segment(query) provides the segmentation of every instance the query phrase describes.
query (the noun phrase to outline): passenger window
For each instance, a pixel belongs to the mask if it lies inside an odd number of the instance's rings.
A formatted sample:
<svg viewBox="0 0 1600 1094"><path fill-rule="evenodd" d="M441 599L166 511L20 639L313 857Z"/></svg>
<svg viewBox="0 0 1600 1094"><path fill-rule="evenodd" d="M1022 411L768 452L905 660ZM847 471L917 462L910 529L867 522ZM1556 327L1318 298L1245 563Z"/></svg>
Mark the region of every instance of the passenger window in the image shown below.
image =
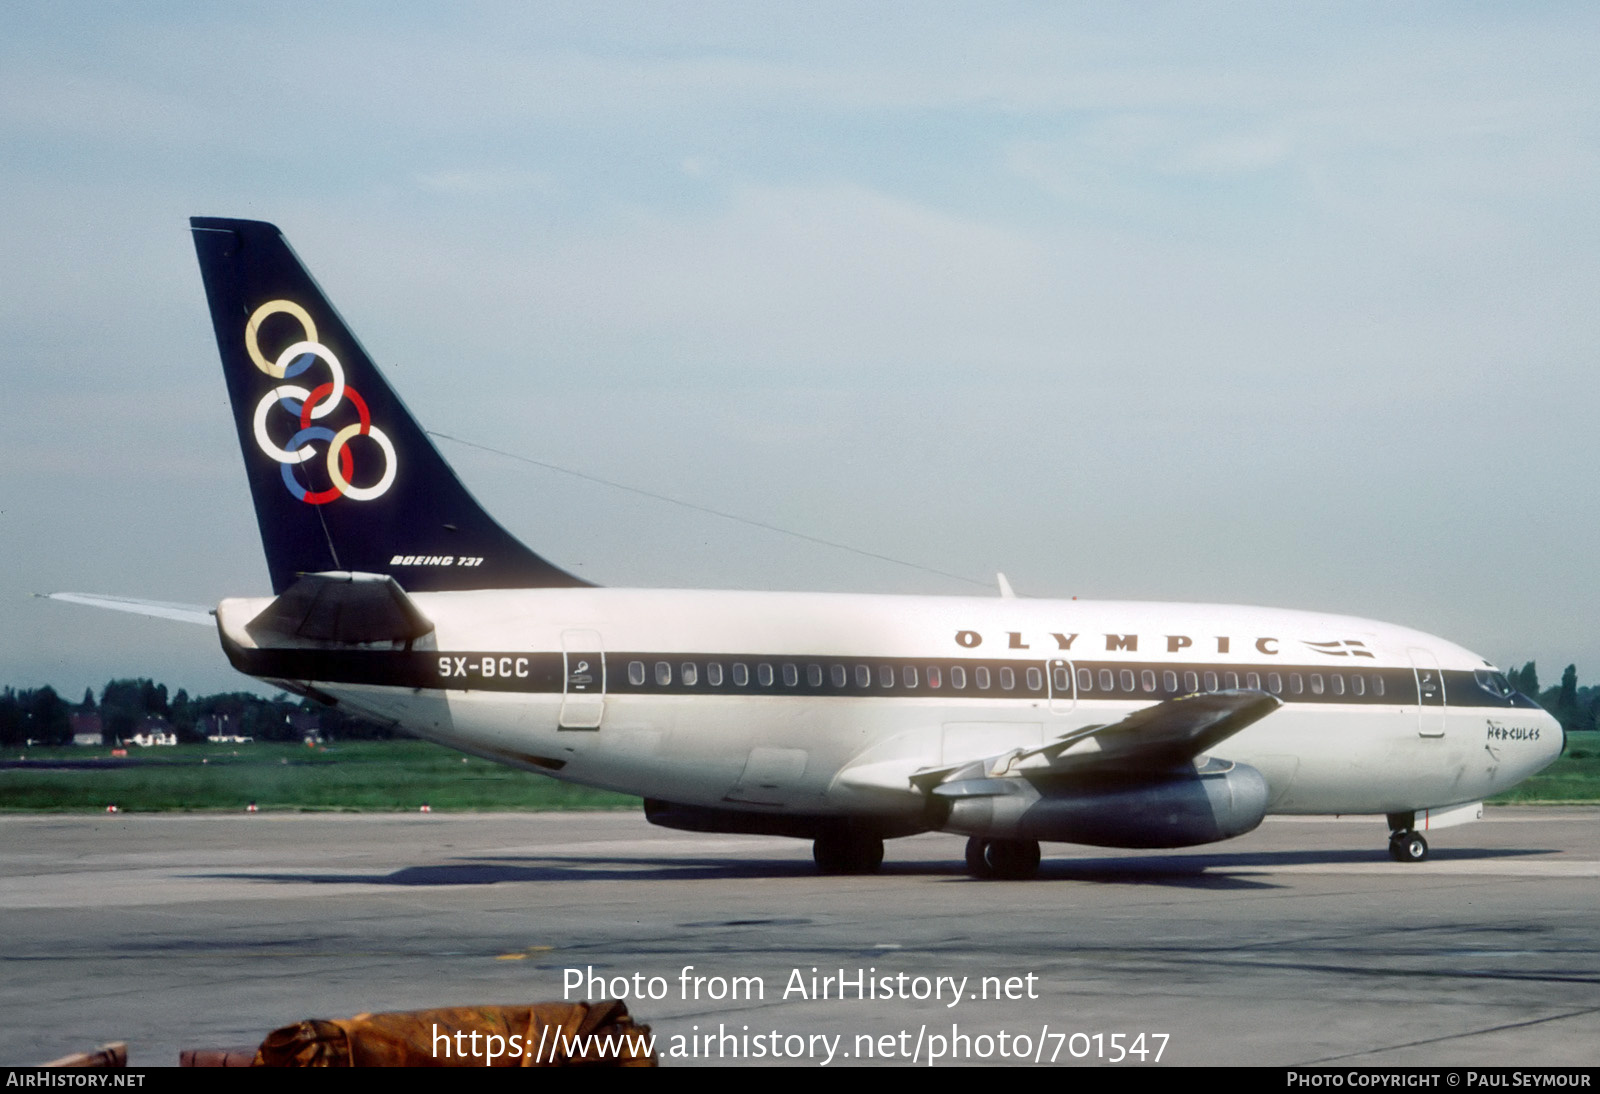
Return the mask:
<svg viewBox="0 0 1600 1094"><path fill-rule="evenodd" d="M1218 690L1218 681L1217 674L1213 671L1204 672L1204 690L1207 692L1214 692Z"/></svg>
<svg viewBox="0 0 1600 1094"><path fill-rule="evenodd" d="M1171 693L1176 693L1178 689L1178 677L1176 672L1172 670L1166 670L1163 674L1163 687L1166 692Z"/></svg>
<svg viewBox="0 0 1600 1094"><path fill-rule="evenodd" d="M1239 688L1239 675L1235 672L1226 672L1223 676L1224 689L1234 690Z"/></svg>
<svg viewBox="0 0 1600 1094"><path fill-rule="evenodd" d="M869 688L872 682L870 666L858 664L855 668L855 675L857 687L862 689Z"/></svg>
<svg viewBox="0 0 1600 1094"><path fill-rule="evenodd" d="M815 664L810 664L807 668L807 673L808 685L812 688L820 688L823 682L824 676L822 666Z"/></svg>
<svg viewBox="0 0 1600 1094"><path fill-rule="evenodd" d="M1382 676L1375 673L1372 677L1372 690L1374 695L1380 697L1385 694L1385 685Z"/></svg>
<svg viewBox="0 0 1600 1094"><path fill-rule="evenodd" d="M941 686L941 676L940 669L936 666L929 666L926 671L927 685L931 688L936 689Z"/></svg>
<svg viewBox="0 0 1600 1094"><path fill-rule="evenodd" d="M784 663L782 669L783 681L786 686L793 687L797 685L799 680L799 675L797 667L792 663Z"/></svg>
<svg viewBox="0 0 1600 1094"><path fill-rule="evenodd" d="M1324 693L1324 681L1321 673L1312 673L1309 677L1311 694L1320 695Z"/></svg>
<svg viewBox="0 0 1600 1094"><path fill-rule="evenodd" d="M1353 694L1360 696L1365 694L1365 680L1363 676L1359 674L1353 674L1350 681Z"/></svg>
<svg viewBox="0 0 1600 1094"><path fill-rule="evenodd" d="M665 686L670 685L672 677L672 671L669 663L664 661L656 663L655 668L656 683L661 686Z"/></svg>
<svg viewBox="0 0 1600 1094"><path fill-rule="evenodd" d="M966 676L964 666L955 665L950 667L950 678L953 689L964 690L966 686Z"/></svg>
<svg viewBox="0 0 1600 1094"><path fill-rule="evenodd" d="M999 677L1001 689L1009 691L1015 688L1016 682L1014 670L1009 666L1002 666L999 670Z"/></svg>
<svg viewBox="0 0 1600 1094"><path fill-rule="evenodd" d="M1156 689L1156 676L1154 670L1146 669L1141 672L1141 683L1144 691L1153 693Z"/></svg>
<svg viewBox="0 0 1600 1094"><path fill-rule="evenodd" d="M1077 670L1077 683L1079 691L1087 692L1093 690L1093 675L1092 671L1086 668L1081 668Z"/></svg>
<svg viewBox="0 0 1600 1094"><path fill-rule="evenodd" d="M976 688L983 690L988 690L991 685L991 678L989 669L985 666L975 666L974 673L974 677Z"/></svg>
<svg viewBox="0 0 1600 1094"><path fill-rule="evenodd" d="M749 676L748 667L743 663L734 663L732 667L731 674L733 682L736 686L743 687L748 685L749 681Z"/></svg>
<svg viewBox="0 0 1600 1094"><path fill-rule="evenodd" d="M1025 671L1025 678L1028 689L1034 691L1039 691L1043 689L1043 673L1037 666L1030 666Z"/></svg>
<svg viewBox="0 0 1600 1094"><path fill-rule="evenodd" d="M1297 695L1303 693L1303 681L1300 673L1291 673L1289 676L1289 683L1290 693Z"/></svg>
<svg viewBox="0 0 1600 1094"><path fill-rule="evenodd" d="M645 664L641 661L633 661L629 663L628 674L629 683L634 686L641 686L645 683L646 677Z"/></svg>
<svg viewBox="0 0 1600 1094"><path fill-rule="evenodd" d="M1184 674L1184 685L1186 693L1195 693L1199 691L1199 679L1198 674L1194 671L1186 671Z"/></svg>
<svg viewBox="0 0 1600 1094"><path fill-rule="evenodd" d="M1106 669L1101 669L1099 676L1101 690L1108 691L1113 691L1115 688L1115 676L1112 670Z"/></svg>
<svg viewBox="0 0 1600 1094"><path fill-rule="evenodd" d="M723 682L723 666L717 662L712 662L707 665L706 670L707 680L709 685L715 687L721 686Z"/></svg>
<svg viewBox="0 0 1600 1094"><path fill-rule="evenodd" d="M895 680L894 666L885 664L880 666L879 676L881 686L885 688L894 688Z"/></svg>
<svg viewBox="0 0 1600 1094"><path fill-rule="evenodd" d="M682 683L686 686L695 686L698 680L698 675L696 663L683 663L681 666L681 675Z"/></svg>
<svg viewBox="0 0 1600 1094"><path fill-rule="evenodd" d="M1245 687L1250 690L1261 690L1261 683L1259 674L1252 672L1245 675Z"/></svg>
<svg viewBox="0 0 1600 1094"><path fill-rule="evenodd" d="M759 685L763 687L770 687L774 681L774 671L771 663L759 663L757 667L757 680Z"/></svg>
<svg viewBox="0 0 1600 1094"><path fill-rule="evenodd" d="M844 689L848 684L848 673L846 667L841 664L833 664L830 668L830 675L832 683L835 688Z"/></svg>
<svg viewBox="0 0 1600 1094"><path fill-rule="evenodd" d="M1130 669L1123 669L1120 674L1122 687L1123 691L1131 693L1135 690L1135 673Z"/></svg>
<svg viewBox="0 0 1600 1094"><path fill-rule="evenodd" d="M1329 681L1332 694L1337 695L1343 695L1345 692L1345 682L1342 674L1330 674Z"/></svg>
<svg viewBox="0 0 1600 1094"><path fill-rule="evenodd" d="M902 673L902 677L904 684L907 688L916 688L918 676L917 669L913 666L908 665L903 667Z"/></svg>
<svg viewBox="0 0 1600 1094"><path fill-rule="evenodd" d="M1267 679L1268 687L1268 691L1275 695L1282 693L1282 683L1280 675L1275 672L1268 674Z"/></svg>
<svg viewBox="0 0 1600 1094"><path fill-rule="evenodd" d="M1063 696L1070 696L1072 688L1072 675L1065 666L1056 666L1053 672L1053 685L1056 692Z"/></svg>

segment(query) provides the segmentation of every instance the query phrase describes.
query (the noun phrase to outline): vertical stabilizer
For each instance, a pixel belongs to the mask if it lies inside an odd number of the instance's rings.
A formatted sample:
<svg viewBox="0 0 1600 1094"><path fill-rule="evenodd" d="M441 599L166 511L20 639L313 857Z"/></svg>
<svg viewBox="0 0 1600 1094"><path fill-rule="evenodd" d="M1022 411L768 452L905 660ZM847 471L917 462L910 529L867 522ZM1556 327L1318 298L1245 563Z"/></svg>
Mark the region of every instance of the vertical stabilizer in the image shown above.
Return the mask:
<svg viewBox="0 0 1600 1094"><path fill-rule="evenodd" d="M210 218L190 219L274 591L284 593L301 573L339 570L391 575L406 591L575 586L590 584L548 563L503 529L473 499L338 315L275 226L261 222Z"/></svg>

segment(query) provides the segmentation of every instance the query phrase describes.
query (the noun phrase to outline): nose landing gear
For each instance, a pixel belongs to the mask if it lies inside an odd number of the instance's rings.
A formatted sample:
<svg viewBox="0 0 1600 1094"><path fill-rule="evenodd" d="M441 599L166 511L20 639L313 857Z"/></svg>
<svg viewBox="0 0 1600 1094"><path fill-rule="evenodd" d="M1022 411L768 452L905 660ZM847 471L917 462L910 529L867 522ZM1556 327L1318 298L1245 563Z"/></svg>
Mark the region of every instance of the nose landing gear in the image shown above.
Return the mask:
<svg viewBox="0 0 1600 1094"><path fill-rule="evenodd" d="M1390 834L1389 853L1391 858L1398 862L1418 862L1425 861L1429 854L1429 847L1423 836L1413 831L1405 830Z"/></svg>
<svg viewBox="0 0 1600 1094"><path fill-rule="evenodd" d="M1387 818L1391 829L1389 844L1389 855L1394 861L1411 863L1425 861L1429 854L1429 847L1424 837L1410 827L1415 821L1415 813L1389 814Z"/></svg>

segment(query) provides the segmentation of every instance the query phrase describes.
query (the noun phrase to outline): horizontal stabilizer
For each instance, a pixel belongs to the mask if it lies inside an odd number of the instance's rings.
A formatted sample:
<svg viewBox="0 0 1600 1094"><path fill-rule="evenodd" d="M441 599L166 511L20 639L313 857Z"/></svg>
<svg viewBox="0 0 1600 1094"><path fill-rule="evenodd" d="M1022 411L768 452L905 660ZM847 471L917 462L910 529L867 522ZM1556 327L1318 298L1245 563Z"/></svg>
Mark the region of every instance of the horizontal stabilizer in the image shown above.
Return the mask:
<svg viewBox="0 0 1600 1094"><path fill-rule="evenodd" d="M397 643L406 645L432 632L433 626L393 579L386 575L340 572L305 574L246 625L245 630L262 647L281 645L283 639L299 642L346 644Z"/></svg>
<svg viewBox="0 0 1600 1094"><path fill-rule="evenodd" d="M46 593L35 596L94 607L207 626L215 626L214 610L204 606L95 594L68 592Z"/></svg>

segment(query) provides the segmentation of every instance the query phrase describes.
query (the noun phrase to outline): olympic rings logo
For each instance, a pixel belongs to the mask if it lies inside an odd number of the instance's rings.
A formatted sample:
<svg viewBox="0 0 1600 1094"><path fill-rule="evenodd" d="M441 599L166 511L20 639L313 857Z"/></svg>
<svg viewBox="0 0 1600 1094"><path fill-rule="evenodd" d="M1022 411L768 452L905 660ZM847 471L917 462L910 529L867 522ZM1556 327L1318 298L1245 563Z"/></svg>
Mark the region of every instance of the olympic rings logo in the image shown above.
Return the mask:
<svg viewBox="0 0 1600 1094"><path fill-rule="evenodd" d="M294 498L318 506L344 496L364 502L381 496L393 485L397 464L395 448L384 432L372 424L367 404L354 387L346 385L343 368L334 354L318 341L315 323L303 306L281 299L265 302L252 313L245 327L245 349L257 368L275 380L296 379L319 361L329 370L330 380L312 389L294 384L280 384L268 392L256 406L253 417L254 437L263 453L280 463L284 484ZM355 435L367 436L384 452L384 472L374 485L363 487L352 484L354 461L347 444ZM272 361L267 360L258 344L261 324L274 314L286 314L299 322L304 338L289 345ZM327 442L326 465L331 488L313 492L297 481L293 469L319 457L313 441ZM282 448L273 442L266 431L267 419L274 406L284 409L298 421L298 430ZM347 396L360 420L336 430L314 423L336 410Z"/></svg>

